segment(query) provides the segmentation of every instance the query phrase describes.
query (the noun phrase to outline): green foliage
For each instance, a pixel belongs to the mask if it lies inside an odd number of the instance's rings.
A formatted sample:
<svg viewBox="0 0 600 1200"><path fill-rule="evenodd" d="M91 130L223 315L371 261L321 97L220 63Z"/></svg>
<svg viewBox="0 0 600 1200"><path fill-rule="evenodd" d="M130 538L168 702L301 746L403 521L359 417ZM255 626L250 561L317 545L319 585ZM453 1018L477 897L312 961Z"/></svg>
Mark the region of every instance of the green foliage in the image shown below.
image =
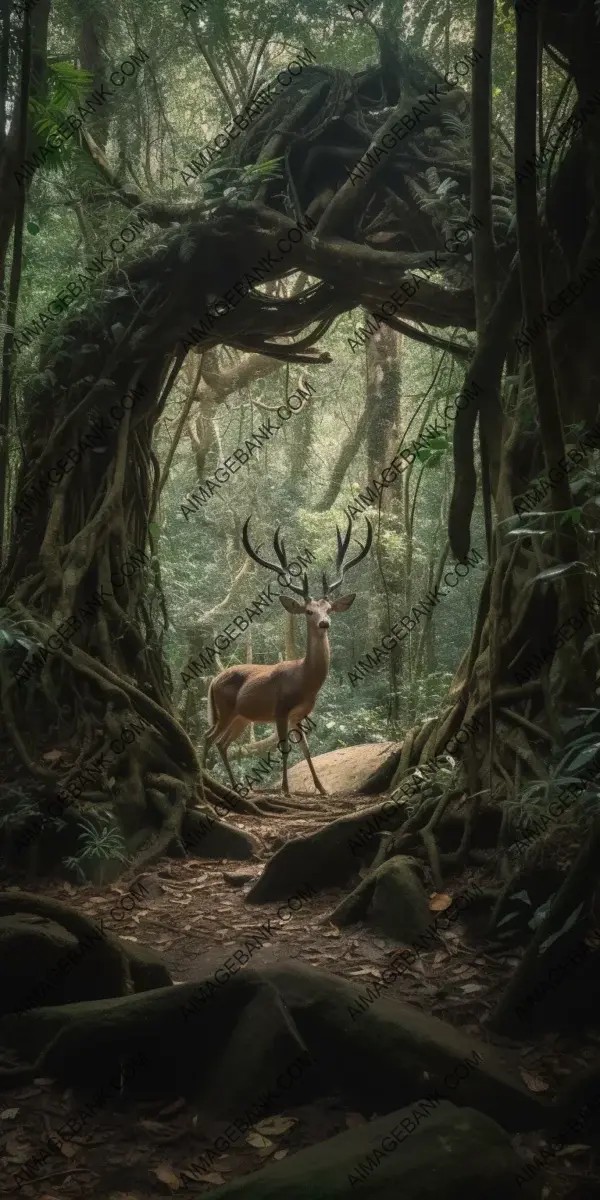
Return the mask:
<svg viewBox="0 0 600 1200"><path fill-rule="evenodd" d="M555 820L550 811L551 803L562 795L561 789L572 790L572 804L574 809L578 806L583 816L597 816L600 810L600 783L596 773L591 780L584 778L585 787L581 791L582 775L600 756L600 707L583 707L578 709L574 716L562 719L560 724L567 745L554 746L548 770L548 778L532 782L524 787L516 799L508 799L504 802L514 810L518 823L526 828L540 816L549 816L551 821Z"/></svg>
<svg viewBox="0 0 600 1200"><path fill-rule="evenodd" d="M6 608L0 608L0 654L16 651L17 647L24 649L30 654L36 651L38 644L27 635L20 627L12 612Z"/></svg>
<svg viewBox="0 0 600 1200"><path fill-rule="evenodd" d="M81 818L79 823L82 831L77 838L82 847L77 855L66 857L63 861L66 867L75 871L80 882L85 883L96 879L95 867L99 867L99 883L103 882L103 865L114 860L127 864L128 860L124 852L126 845L122 835L112 816L103 821L99 811L91 819Z"/></svg>
<svg viewBox="0 0 600 1200"><path fill-rule="evenodd" d="M39 807L26 792L15 786L2 787L1 796L0 823L0 830L10 835L27 824L32 818L40 815Z"/></svg>
<svg viewBox="0 0 600 1200"><path fill-rule="evenodd" d="M92 87L93 77L91 73L83 69L74 67L72 63L64 61L48 63L47 94L43 102L32 97L29 102L32 125L39 139L44 142L50 135L54 134L71 110L83 104ZM44 170L50 172L63 168L68 160L72 158L77 151L77 137L71 137L45 161ZM29 231L35 233L39 231L39 227Z"/></svg>
<svg viewBox="0 0 600 1200"><path fill-rule="evenodd" d="M217 167L209 169L202 175L202 192L207 201L215 203L222 198L230 203L238 201L249 201L253 199L258 186L264 184L267 180L284 177L281 168L282 158L278 158L242 167Z"/></svg>

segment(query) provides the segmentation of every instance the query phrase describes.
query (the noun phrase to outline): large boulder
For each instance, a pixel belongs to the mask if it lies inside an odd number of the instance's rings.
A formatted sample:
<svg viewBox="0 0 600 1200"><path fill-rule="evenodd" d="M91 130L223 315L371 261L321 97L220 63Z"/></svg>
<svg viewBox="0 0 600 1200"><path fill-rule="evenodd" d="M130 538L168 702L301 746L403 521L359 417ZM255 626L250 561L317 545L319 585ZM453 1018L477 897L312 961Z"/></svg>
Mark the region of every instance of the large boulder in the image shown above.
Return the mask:
<svg viewBox="0 0 600 1200"><path fill-rule="evenodd" d="M374 773L387 763L392 753L398 750L398 743L385 741L344 747L313 757L313 761L317 774L328 793L357 792ZM288 779L291 792L305 792L319 794L306 763L303 759L293 765L288 772ZM381 783L380 792L385 791L386 783Z"/></svg>
<svg viewBox="0 0 600 1200"><path fill-rule="evenodd" d="M446 1101L436 1105L423 1101L342 1133L210 1193L217 1200L328 1200L351 1200L363 1196L367 1200L461 1200L537 1200L541 1195L542 1181L538 1178L524 1187L519 1177L524 1165L512 1147L508 1136L493 1120L470 1108L459 1109Z"/></svg>

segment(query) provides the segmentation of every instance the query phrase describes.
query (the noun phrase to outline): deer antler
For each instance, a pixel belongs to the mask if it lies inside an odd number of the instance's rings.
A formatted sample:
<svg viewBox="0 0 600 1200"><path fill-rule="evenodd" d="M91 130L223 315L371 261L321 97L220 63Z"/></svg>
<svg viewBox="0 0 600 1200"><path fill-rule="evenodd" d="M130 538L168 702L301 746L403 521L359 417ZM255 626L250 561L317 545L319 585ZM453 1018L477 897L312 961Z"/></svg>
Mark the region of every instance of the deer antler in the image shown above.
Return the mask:
<svg viewBox="0 0 600 1200"><path fill-rule="evenodd" d="M260 565L279 574L285 574L289 579L287 558L283 541L279 537L280 525L276 529L273 543L275 552L279 561L279 566L264 559L258 554L259 546L256 551L251 546L248 535L248 528L251 518L250 516L244 524L242 535L242 540L245 550L252 559ZM304 572L302 589L288 581L283 586L300 596L306 601L309 599L308 581L307 574Z"/></svg>
<svg viewBox="0 0 600 1200"><path fill-rule="evenodd" d="M352 519L349 517L347 532L343 539L336 524L337 546L336 570L340 572L339 577L329 586L323 572L323 585L325 598L340 586L347 571L357 564L367 555L372 543L373 531L370 521L366 518L367 536L364 547L359 542L360 552L344 566L343 561L347 552L350 541L352 529Z"/></svg>

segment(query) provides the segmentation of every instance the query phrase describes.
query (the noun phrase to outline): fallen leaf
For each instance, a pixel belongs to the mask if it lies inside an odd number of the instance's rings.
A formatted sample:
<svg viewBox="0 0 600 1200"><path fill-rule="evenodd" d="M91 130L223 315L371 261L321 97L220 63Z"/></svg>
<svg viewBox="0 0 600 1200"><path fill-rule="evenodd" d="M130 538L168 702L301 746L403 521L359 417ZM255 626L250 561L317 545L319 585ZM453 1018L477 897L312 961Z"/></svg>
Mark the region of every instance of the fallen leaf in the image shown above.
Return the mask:
<svg viewBox="0 0 600 1200"><path fill-rule="evenodd" d="M323 932L323 938L339 938L341 935L340 930L336 928Z"/></svg>
<svg viewBox="0 0 600 1200"><path fill-rule="evenodd" d="M274 1144L260 1133L252 1131L246 1136L246 1141L256 1148L263 1149Z"/></svg>
<svg viewBox="0 0 600 1200"><path fill-rule="evenodd" d="M347 1128L353 1128L367 1123L366 1118L361 1113L351 1112L345 1114L345 1119Z"/></svg>
<svg viewBox="0 0 600 1200"><path fill-rule="evenodd" d="M549 1087L548 1083L544 1082L539 1076L535 1076L521 1068L520 1073L522 1078L529 1090L535 1093L548 1091Z"/></svg>
<svg viewBox="0 0 600 1200"><path fill-rule="evenodd" d="M13 1108L8 1108L0 1112L0 1120L13 1120L17 1115L19 1111L18 1106Z"/></svg>
<svg viewBox="0 0 600 1200"><path fill-rule="evenodd" d="M429 901L429 910L435 912L443 912L452 905L452 899L448 894L442 893L434 893Z"/></svg>
<svg viewBox="0 0 600 1200"><path fill-rule="evenodd" d="M141 1127L151 1132L156 1132L164 1134L167 1130L165 1125L151 1119L140 1119L138 1123Z"/></svg>
<svg viewBox="0 0 600 1200"><path fill-rule="evenodd" d="M263 1135L280 1135L285 1133L297 1123L297 1119L278 1116L272 1116L261 1121L255 1124L253 1128Z"/></svg>
<svg viewBox="0 0 600 1200"><path fill-rule="evenodd" d="M60 1152L67 1158L71 1158L77 1154L78 1148L77 1146L67 1142L61 1142L59 1145Z"/></svg>
<svg viewBox="0 0 600 1200"><path fill-rule="evenodd" d="M201 1181L216 1184L224 1184L225 1180L223 1176L217 1172L211 1172L206 1174L202 1174L193 1169L186 1168L182 1172L183 1175L195 1182Z"/></svg>
<svg viewBox="0 0 600 1200"><path fill-rule="evenodd" d="M4 1150L7 1155L13 1160L19 1163L22 1163L28 1160L32 1153L32 1148L30 1144L19 1141L18 1134L10 1134L6 1139Z"/></svg>
<svg viewBox="0 0 600 1200"><path fill-rule="evenodd" d="M591 1146L584 1144L573 1144L562 1148L556 1152L556 1156L565 1156L569 1154L575 1154L584 1152L590 1150Z"/></svg>
<svg viewBox="0 0 600 1200"><path fill-rule="evenodd" d="M475 983L467 983L461 985L463 993L472 993L479 992L483 990L483 985Z"/></svg>
<svg viewBox="0 0 600 1200"><path fill-rule="evenodd" d="M175 1190L179 1188L181 1183L180 1179L168 1164L164 1163L155 1168L152 1168L152 1173L154 1173L159 1180Z"/></svg>
<svg viewBox="0 0 600 1200"><path fill-rule="evenodd" d="M288 1155L288 1149L280 1149L275 1152L273 1156L274 1159L279 1161Z"/></svg>
<svg viewBox="0 0 600 1200"><path fill-rule="evenodd" d="M158 1115L160 1117L164 1117L172 1115L184 1107L186 1102L183 1097L179 1097L179 1098L160 1111Z"/></svg>

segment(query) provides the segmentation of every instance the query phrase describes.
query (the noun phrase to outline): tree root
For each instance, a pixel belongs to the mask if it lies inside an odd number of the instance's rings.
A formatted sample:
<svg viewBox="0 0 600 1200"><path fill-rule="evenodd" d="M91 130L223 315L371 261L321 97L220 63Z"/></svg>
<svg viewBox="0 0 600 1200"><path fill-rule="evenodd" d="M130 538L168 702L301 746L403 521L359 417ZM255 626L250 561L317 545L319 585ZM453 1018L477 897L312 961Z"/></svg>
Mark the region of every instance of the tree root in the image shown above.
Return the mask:
<svg viewBox="0 0 600 1200"><path fill-rule="evenodd" d="M553 735L527 718L514 709L509 709L504 705L497 711L501 711L505 717L511 720L529 733L534 738L540 741L544 741L550 745L553 743Z"/></svg>
<svg viewBox="0 0 600 1200"><path fill-rule="evenodd" d="M420 831L428 856L434 882L438 891L443 890L443 880L441 870L439 851L435 839L434 832L442 817L452 796L452 788L448 787L437 803L432 814L427 823Z"/></svg>
<svg viewBox="0 0 600 1200"><path fill-rule="evenodd" d="M267 797L258 797L256 803L259 809L262 814L275 813L317 811L316 805L306 805L302 803L298 803L287 797L277 797L277 798Z"/></svg>
<svg viewBox="0 0 600 1200"><path fill-rule="evenodd" d="M56 923L78 939L79 943L85 942L94 946L95 951L99 958L98 971L110 981L116 995L130 995L134 991L129 962L119 942L110 933L104 932L99 924L71 907L56 900L47 899L25 892L12 892L0 895L0 916L11 915L21 912L33 913Z"/></svg>
<svg viewBox="0 0 600 1200"><path fill-rule="evenodd" d="M155 861L165 853L173 840L179 838L183 817L188 805L187 800L193 798L193 791L183 782L174 778L161 775L148 775L148 783L156 785L162 790L157 790L156 786L152 789L154 802L162 807L164 820L161 830L137 853L131 864L131 869L135 872ZM175 801L169 808L163 794L163 789L175 791ZM180 843L182 851L184 846Z"/></svg>

